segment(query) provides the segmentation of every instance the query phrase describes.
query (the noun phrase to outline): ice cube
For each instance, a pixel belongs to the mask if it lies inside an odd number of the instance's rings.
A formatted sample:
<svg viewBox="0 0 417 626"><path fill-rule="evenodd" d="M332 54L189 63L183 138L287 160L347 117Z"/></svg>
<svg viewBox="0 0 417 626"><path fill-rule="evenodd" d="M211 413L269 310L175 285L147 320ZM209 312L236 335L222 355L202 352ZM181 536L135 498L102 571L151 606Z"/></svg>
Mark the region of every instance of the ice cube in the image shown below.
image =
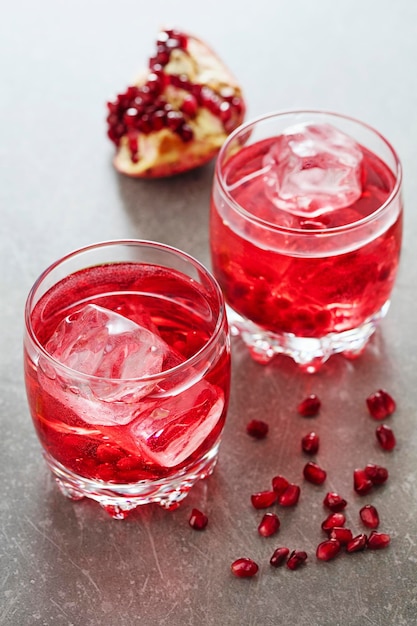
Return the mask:
<svg viewBox="0 0 417 626"><path fill-rule="evenodd" d="M154 386L155 382L145 382L139 383L133 380L161 372L164 357L168 346L154 333L119 314L99 306L89 304L63 319L46 345L46 349L56 360L75 371L95 378L79 377L82 383L74 376L72 382L73 393L78 393L89 399L97 398L109 402L119 401L130 402L136 401L148 393Z"/></svg>
<svg viewBox="0 0 417 626"><path fill-rule="evenodd" d="M150 413L144 414L139 413L137 420L129 425L131 435L141 450L144 457L164 467L172 467L181 463L194 452L213 430L218 422L224 407L224 395L221 389L202 380L188 388L183 390L177 395L173 395L160 401Z"/></svg>
<svg viewBox="0 0 417 626"><path fill-rule="evenodd" d="M325 213L351 205L359 198L362 192L361 179L362 151L359 145L349 136L329 124L317 124L307 123L290 127L280 135L264 158L263 165L266 169L264 176L266 194L278 208L298 216L317 217Z"/></svg>
<svg viewBox="0 0 417 626"><path fill-rule="evenodd" d="M165 467L172 467L182 462L196 450L217 424L224 407L224 395L222 390L204 380L197 369L188 369L185 376L180 374L165 381L136 383L133 378L161 372L163 366L175 367L184 361L183 357L168 346L159 336L114 312L95 305L87 305L61 322L46 346L49 353L71 370L65 371L53 371L40 360L38 374L40 384L46 391L69 409L81 420L91 425L129 452ZM110 376L116 380L103 380L99 376ZM73 375L71 369L82 373L78 376Z"/></svg>

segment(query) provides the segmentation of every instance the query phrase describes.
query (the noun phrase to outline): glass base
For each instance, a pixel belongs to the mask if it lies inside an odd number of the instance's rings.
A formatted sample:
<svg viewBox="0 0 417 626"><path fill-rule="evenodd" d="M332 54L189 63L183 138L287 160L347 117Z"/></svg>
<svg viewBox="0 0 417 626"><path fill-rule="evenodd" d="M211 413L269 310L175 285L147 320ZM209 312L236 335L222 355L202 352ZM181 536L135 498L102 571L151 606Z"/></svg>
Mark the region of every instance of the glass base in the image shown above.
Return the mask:
<svg viewBox="0 0 417 626"><path fill-rule="evenodd" d="M253 359L261 364L267 364L278 354L290 356L303 370L309 373L314 373L334 354L342 353L346 358L355 358L363 352L370 338L374 333L379 322L387 313L389 306L388 300L379 311L357 328L337 333L331 333L319 338L301 337L288 333L275 333L267 331L235 312L228 304L227 313L232 335L240 337L246 345Z"/></svg>
<svg viewBox="0 0 417 626"><path fill-rule="evenodd" d="M196 482L212 474L217 461L219 446L219 440L214 447L196 464L189 468L185 468L176 475L163 479L148 481L140 481L136 483L116 484L82 477L67 469L44 451L44 457L55 478L61 492L71 500L80 500L86 497L96 501L115 519L125 519L129 513L140 505L156 503L169 510L175 510Z"/></svg>

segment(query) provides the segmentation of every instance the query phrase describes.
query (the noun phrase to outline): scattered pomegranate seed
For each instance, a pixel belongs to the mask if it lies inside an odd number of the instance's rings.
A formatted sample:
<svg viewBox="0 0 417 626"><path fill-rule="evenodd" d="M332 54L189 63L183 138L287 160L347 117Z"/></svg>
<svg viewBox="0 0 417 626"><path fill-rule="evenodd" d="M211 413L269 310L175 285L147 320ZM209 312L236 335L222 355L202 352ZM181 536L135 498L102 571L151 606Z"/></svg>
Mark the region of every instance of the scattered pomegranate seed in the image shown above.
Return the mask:
<svg viewBox="0 0 417 626"><path fill-rule="evenodd" d="M395 435L390 427L384 424L385 425L378 426L376 430L376 436L378 441L381 448L387 451L391 451L395 447L396 443Z"/></svg>
<svg viewBox="0 0 417 626"><path fill-rule="evenodd" d="M284 492L290 484L288 480L283 476L279 475L276 475L272 480L272 486L273 490L277 493L278 496Z"/></svg>
<svg viewBox="0 0 417 626"><path fill-rule="evenodd" d="M372 464L368 464L364 469L365 474L368 479L375 485L380 485L387 481L389 475L388 470L384 467L378 465Z"/></svg>
<svg viewBox="0 0 417 626"><path fill-rule="evenodd" d="M372 481L367 477L364 470L359 468L354 470L353 476L354 480L354 490L360 495L364 495L368 493L372 489L373 485Z"/></svg>
<svg viewBox="0 0 417 626"><path fill-rule="evenodd" d="M311 394L305 398L302 402L300 402L297 408L298 413L304 417L313 417L317 415L319 411L321 406L321 402L317 395Z"/></svg>
<svg viewBox="0 0 417 626"><path fill-rule="evenodd" d="M319 544L316 551L316 555L319 560L327 561L335 558L340 551L341 545L339 541L335 539L329 539Z"/></svg>
<svg viewBox="0 0 417 626"><path fill-rule="evenodd" d="M297 504L300 496L300 486L290 483L284 491L278 495L278 504L284 507L289 507L293 506Z"/></svg>
<svg viewBox="0 0 417 626"><path fill-rule="evenodd" d="M346 552L351 553L353 553L359 551L364 550L367 544L367 535L362 533L354 537L347 543L346 548Z"/></svg>
<svg viewBox="0 0 417 626"><path fill-rule="evenodd" d="M286 560L289 554L289 549L286 547L278 547L274 552L271 557L270 560L270 564L275 567L278 567L283 564Z"/></svg>
<svg viewBox="0 0 417 626"><path fill-rule="evenodd" d="M243 557L236 560L231 564L231 571L236 577L243 578L253 577L257 573L259 569L258 565L252 559Z"/></svg>
<svg viewBox="0 0 417 626"><path fill-rule="evenodd" d="M339 512L343 510L347 505L347 501L338 494L334 492L328 492L325 497L323 501L324 506L325 506L334 512Z"/></svg>
<svg viewBox="0 0 417 626"><path fill-rule="evenodd" d="M333 527L329 535L330 538L339 541L341 545L345 545L353 539L353 535L351 530L347 528L341 527Z"/></svg>
<svg viewBox="0 0 417 626"><path fill-rule="evenodd" d="M304 477L307 481L316 485L321 485L325 480L327 475L325 470L324 470L317 464L313 462L309 462L304 466L303 473Z"/></svg>
<svg viewBox="0 0 417 626"><path fill-rule="evenodd" d="M296 569L303 564L304 564L307 558L307 554L305 551L301 551L293 550L290 555L288 559L286 564L289 569L294 570Z"/></svg>
<svg viewBox="0 0 417 626"><path fill-rule="evenodd" d="M361 508L359 513L363 524L369 528L376 529L379 525L379 515L376 508L372 505L366 505Z"/></svg>
<svg viewBox="0 0 417 626"><path fill-rule="evenodd" d="M266 437L269 429L269 425L265 422L261 420L256 420L254 419L249 422L246 427L246 432L252 437L258 439L262 439Z"/></svg>
<svg viewBox="0 0 417 626"><path fill-rule="evenodd" d="M345 523L346 519L343 513L332 513L322 522L321 527L326 532L331 530L336 527L343 527Z"/></svg>
<svg viewBox="0 0 417 626"><path fill-rule="evenodd" d="M266 513L263 517L258 527L258 532L261 536L266 537L270 537L278 531L280 527L280 521L277 515L273 513Z"/></svg>
<svg viewBox="0 0 417 626"><path fill-rule="evenodd" d="M302 438L301 442L301 446L303 451L308 454L317 454L319 447L319 436L314 432L310 432Z"/></svg>
<svg viewBox="0 0 417 626"><path fill-rule="evenodd" d="M378 420L382 420L389 416L394 412L396 408L396 404L394 400L389 393L382 389L380 389L369 396L366 400L367 405L369 412L374 419Z"/></svg>
<svg viewBox="0 0 417 626"><path fill-rule="evenodd" d="M368 538L367 543L367 547L370 549L380 549L384 548L388 546L390 542L390 536L385 533L380 533L376 531L372 531Z"/></svg>
<svg viewBox="0 0 417 626"><path fill-rule="evenodd" d="M251 502L255 509L260 509L267 508L273 505L277 500L277 495L275 491L266 491L262 492L259 492L255 494L251 495Z"/></svg>
<svg viewBox="0 0 417 626"><path fill-rule="evenodd" d="M204 513L197 509L193 507L189 520L189 524L193 529L198 530L204 530L208 523L208 517Z"/></svg>

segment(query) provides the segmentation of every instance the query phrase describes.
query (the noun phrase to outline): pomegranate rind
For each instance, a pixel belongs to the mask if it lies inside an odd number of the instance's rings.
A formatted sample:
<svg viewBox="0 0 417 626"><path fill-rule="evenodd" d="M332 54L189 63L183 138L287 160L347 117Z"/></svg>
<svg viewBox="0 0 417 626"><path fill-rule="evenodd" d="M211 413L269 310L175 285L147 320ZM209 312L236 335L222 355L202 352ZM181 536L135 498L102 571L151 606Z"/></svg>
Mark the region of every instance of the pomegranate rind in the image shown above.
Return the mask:
<svg viewBox="0 0 417 626"><path fill-rule="evenodd" d="M136 178L161 178L177 175L204 165L215 157L229 134L243 122L246 108L241 89L233 75L216 54L202 41L193 35L182 33L187 39L187 50L172 50L169 62L164 67L165 74L186 76L191 83L207 86L216 94L227 87L240 101L241 109L227 126L227 130L219 118L203 106L199 107L195 116L186 120L193 132L193 139L185 142L172 130L165 127L159 130L147 133L137 132L139 151L137 162L133 161L129 147L127 134L121 137L113 163L116 170L125 175ZM168 85L164 91L164 95L174 110L178 110L186 94L185 90ZM143 74L133 85L140 87L146 83L147 74Z"/></svg>

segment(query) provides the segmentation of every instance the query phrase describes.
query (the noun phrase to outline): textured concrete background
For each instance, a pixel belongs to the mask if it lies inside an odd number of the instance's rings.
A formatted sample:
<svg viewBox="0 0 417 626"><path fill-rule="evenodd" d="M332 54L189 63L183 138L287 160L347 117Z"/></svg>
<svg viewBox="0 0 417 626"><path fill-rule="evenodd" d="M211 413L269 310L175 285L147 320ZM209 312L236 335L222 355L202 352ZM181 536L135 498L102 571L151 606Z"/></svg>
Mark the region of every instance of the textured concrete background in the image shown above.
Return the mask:
<svg viewBox="0 0 417 626"><path fill-rule="evenodd" d="M403 626L417 623L416 371L417 357L415 285L417 281L416 242L417 152L417 3L409 1L360 0L338 3L328 0L258 1L251 6L229 0L210 3L76 0L32 2L22 0L7 4L0 23L1 104L1 218L0 396L1 418L0 463L0 623L7 625L146 625L268 626L292 623L298 626ZM232 399L218 466L213 477L197 486L178 510L171 513L149 506L122 522L113 520L92 503L66 501L57 490L44 465L26 404L21 359L24 299L35 278L52 261L79 246L103 239L130 237L154 239L178 246L208 264L208 207L213 164L172 180L141 182L118 176L111 167L112 147L105 135L105 102L128 84L146 62L159 28L167 24L190 31L209 42L239 78L248 101L248 118L275 109L318 107L356 116L376 127L391 140L404 162L406 215L402 264L390 312L362 359L351 363L336 357L316 376L303 375L285 358L265 368L252 362L238 341L234 341ZM316 561L313 550L322 537L320 523L325 515L321 502L327 489L339 490L349 501L348 524L359 532L358 508L369 501L379 508L382 529L393 535L389 550L342 556L328 564ZM305 486L298 508L280 513L282 524L277 538L261 539L255 530L261 514L250 507L250 493L268 488L271 477L280 472L301 483L300 437L313 427L321 434L320 462L330 475L325 487ZM380 451L374 441L375 422L367 415L364 398L379 387L386 387L398 401L398 410L390 420L397 436L397 449L391 454ZM388 466L390 482L364 499L352 493L352 470L370 461ZM268 562L276 544L308 551L308 565L295 572L271 569ZM254 557L261 566L256 579L243 581L231 577L229 563L241 555ZM321 396L324 408L314 422L299 417L294 408L307 392ZM254 417L267 419L272 427L267 441L255 442L245 434L245 423ZM211 522L204 533L193 532L186 523L192 506L204 507Z"/></svg>

